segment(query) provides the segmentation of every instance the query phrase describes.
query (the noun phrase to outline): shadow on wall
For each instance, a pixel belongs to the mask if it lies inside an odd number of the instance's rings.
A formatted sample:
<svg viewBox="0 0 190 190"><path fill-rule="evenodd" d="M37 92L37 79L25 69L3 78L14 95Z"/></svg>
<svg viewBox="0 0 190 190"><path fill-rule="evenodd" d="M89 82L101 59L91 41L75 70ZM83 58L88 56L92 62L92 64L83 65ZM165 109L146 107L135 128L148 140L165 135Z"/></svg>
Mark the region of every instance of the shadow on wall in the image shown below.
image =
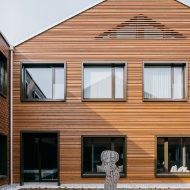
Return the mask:
<svg viewBox="0 0 190 190"><path fill-rule="evenodd" d="M73 80L67 80L67 97L66 102L20 102L19 90L15 91L15 102L17 102L14 107L14 127L15 131L14 136L14 158L19 162L20 158L20 154L16 154L20 151L20 131L60 131L60 183L79 181L77 182L91 182L104 181L104 179L90 178L81 178L81 136L87 135L92 136L100 135L111 136L126 136L126 156L126 166L125 166L127 177L119 179L119 182L161 182L166 181L169 179L155 178L155 136L147 129L140 129L141 119L138 119L138 113L131 114L127 102L81 102L81 83L76 81L81 81L81 76L77 75ZM20 168L19 164L14 165L14 179L18 181ZM14 84L20 87L19 80L15 80ZM170 179L170 181L176 182L176 178ZM133 105L130 103L130 109L134 112L132 109ZM134 122L139 123L136 125L130 125ZM177 181L181 180L179 177Z"/></svg>

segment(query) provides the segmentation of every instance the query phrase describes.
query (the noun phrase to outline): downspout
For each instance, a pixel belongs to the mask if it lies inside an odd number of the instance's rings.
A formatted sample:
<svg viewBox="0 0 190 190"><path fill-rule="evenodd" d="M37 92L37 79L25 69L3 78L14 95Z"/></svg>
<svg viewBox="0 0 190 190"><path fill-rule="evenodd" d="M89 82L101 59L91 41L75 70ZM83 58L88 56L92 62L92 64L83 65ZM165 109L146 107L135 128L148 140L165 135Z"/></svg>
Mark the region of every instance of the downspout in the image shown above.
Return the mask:
<svg viewBox="0 0 190 190"><path fill-rule="evenodd" d="M14 47L12 46L10 46L10 185L13 186L13 57Z"/></svg>

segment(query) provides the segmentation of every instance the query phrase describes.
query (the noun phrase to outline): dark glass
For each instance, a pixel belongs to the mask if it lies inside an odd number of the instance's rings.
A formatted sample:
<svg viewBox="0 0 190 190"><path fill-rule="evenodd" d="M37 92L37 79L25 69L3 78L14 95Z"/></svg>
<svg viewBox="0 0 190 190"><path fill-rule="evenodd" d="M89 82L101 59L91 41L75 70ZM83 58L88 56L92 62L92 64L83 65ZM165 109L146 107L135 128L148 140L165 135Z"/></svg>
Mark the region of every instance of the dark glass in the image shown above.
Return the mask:
<svg viewBox="0 0 190 190"><path fill-rule="evenodd" d="M38 138L27 136L27 138L24 138L24 181L39 181L40 179L40 174L39 161L40 157L39 152L40 154L39 145L39 138L37 137Z"/></svg>
<svg viewBox="0 0 190 190"><path fill-rule="evenodd" d="M8 175L7 174L7 137L2 135L0 135L0 176Z"/></svg>
<svg viewBox="0 0 190 190"><path fill-rule="evenodd" d="M24 175L24 181L57 181L58 179L58 173L57 152L57 139L56 134L24 134L24 138L23 142L24 146L24 171L23 169Z"/></svg>
<svg viewBox="0 0 190 190"><path fill-rule="evenodd" d="M7 67L6 60L5 58L2 60L0 60L0 93L1 93L6 96L7 94ZM0 57L1 59L1 55Z"/></svg>
<svg viewBox="0 0 190 190"><path fill-rule="evenodd" d="M169 172L189 172L190 168L190 138L168 138L168 156L169 168Z"/></svg>
<svg viewBox="0 0 190 190"><path fill-rule="evenodd" d="M157 141L157 173L163 173L165 171L164 166L164 138L158 138Z"/></svg>
<svg viewBox="0 0 190 190"><path fill-rule="evenodd" d="M104 173L104 172L101 167L100 167L102 163L101 160L101 153L106 150L113 150L117 152L118 152L119 156L120 157L118 162L116 164L122 174L124 171L123 167L124 163L124 138L116 137L84 137L83 142L83 173L86 174L96 173L96 174L100 173Z"/></svg>
<svg viewBox="0 0 190 190"><path fill-rule="evenodd" d="M84 139L83 158L84 173L91 173L98 172L102 172L99 166L100 166L102 162L101 163L101 158L100 158L102 151L106 150L110 150L111 148L111 138L100 138L97 137L93 138L86 138Z"/></svg>
<svg viewBox="0 0 190 190"><path fill-rule="evenodd" d="M42 138L41 141L41 161L42 159L41 168L41 176L42 180L57 180L58 178L57 154L57 139L55 138Z"/></svg>

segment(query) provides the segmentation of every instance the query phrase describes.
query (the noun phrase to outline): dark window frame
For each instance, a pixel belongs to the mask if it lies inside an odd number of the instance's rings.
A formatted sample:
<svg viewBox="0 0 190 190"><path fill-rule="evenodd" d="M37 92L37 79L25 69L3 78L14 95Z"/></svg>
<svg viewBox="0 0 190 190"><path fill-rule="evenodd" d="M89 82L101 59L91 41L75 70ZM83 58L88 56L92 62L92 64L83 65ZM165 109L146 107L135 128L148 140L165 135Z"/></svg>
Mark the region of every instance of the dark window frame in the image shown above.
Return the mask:
<svg viewBox="0 0 190 190"><path fill-rule="evenodd" d="M8 73L7 58L2 54L4 53L0 52L0 95L6 98L7 97L8 85Z"/></svg>
<svg viewBox="0 0 190 190"><path fill-rule="evenodd" d="M20 76L21 74L21 82L20 86L21 86L20 96L21 102L65 102L66 100L66 62L62 61L64 62L21 62L21 71ZM64 99L55 99L43 98L39 99L29 98L25 98L26 94L25 76L25 68L48 68L52 66L57 67L61 67L61 65L63 66L64 70Z"/></svg>
<svg viewBox="0 0 190 190"><path fill-rule="evenodd" d="M0 132L0 136L5 139L2 139L3 142L4 140L6 144L4 148L3 146L3 149L0 150L0 153L4 152L2 153L5 153L3 158L1 155L0 160L0 164L4 165L3 166L3 168L0 169L0 175L0 179L3 179L7 177L8 171L8 139L7 135L1 134ZM2 161L3 159L5 162L4 164ZM0 141L1 142L1 139ZM3 143L0 143L1 144ZM2 175L1 173L2 172ZM1 170L2 169L2 171Z"/></svg>
<svg viewBox="0 0 190 190"><path fill-rule="evenodd" d="M86 62L82 62L81 67L82 73L82 77L81 82L82 80L81 91L81 97L82 101L87 102L95 101L100 102L109 102L114 101L118 102L119 101L123 101L123 102L127 101L127 92L126 94L127 88L127 76L126 78L127 72L127 62L117 61L84 61ZM115 85L114 78L113 69L112 72L112 98L84 98L84 70L85 66L95 67L98 66L112 66L113 68L119 66L123 66L124 70L123 75L123 98L115 98L114 99L113 94L115 94Z"/></svg>
<svg viewBox="0 0 190 190"><path fill-rule="evenodd" d="M188 62L186 61L145 61L143 62L142 75L142 101L145 102L161 101L176 102L183 102L188 101ZM144 95L144 70L146 66L169 66L173 67L178 66L183 67L183 98L181 99L163 98L145 98ZM173 93L172 91L172 95L173 97Z"/></svg>
<svg viewBox="0 0 190 190"><path fill-rule="evenodd" d="M190 135L156 135L155 138L155 168L154 166L155 170L155 177L162 178L166 177L167 179L167 177L171 178L180 177L186 177L184 178L188 177L189 179L190 175L190 172L187 173L183 172L169 172L161 173L157 173L157 145L158 140L156 139L161 138L166 138L164 139L173 138L190 138ZM164 145L164 159L168 160L168 142L167 140L165 145L165 142ZM167 165L167 166L164 167L168 168L168 162L168 161L164 164ZM167 150L167 155L165 155L165 154ZM166 150L165 151L165 147L166 145Z"/></svg>
<svg viewBox="0 0 190 190"><path fill-rule="evenodd" d="M104 173L94 173L88 174L90 173L86 174L84 171L83 163L84 155L83 156L84 149L84 138L122 138L124 139L123 154L123 173L120 173L120 177L122 178L126 178L127 176L127 157L126 159L127 151L127 137L124 135L82 135L81 138L81 177L84 178L105 178L106 174Z"/></svg>

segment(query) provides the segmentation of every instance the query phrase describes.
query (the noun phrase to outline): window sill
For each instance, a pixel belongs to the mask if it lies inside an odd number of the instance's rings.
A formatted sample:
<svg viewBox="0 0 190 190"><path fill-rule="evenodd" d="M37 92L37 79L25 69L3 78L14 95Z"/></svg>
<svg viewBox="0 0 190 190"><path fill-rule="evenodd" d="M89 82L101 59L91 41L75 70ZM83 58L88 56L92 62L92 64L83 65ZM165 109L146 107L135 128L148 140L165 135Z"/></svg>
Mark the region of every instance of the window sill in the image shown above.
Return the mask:
<svg viewBox="0 0 190 190"><path fill-rule="evenodd" d="M187 102L188 101L187 97L186 99L160 99L157 98L153 99L143 99L143 102Z"/></svg>
<svg viewBox="0 0 190 190"><path fill-rule="evenodd" d="M4 179L8 176L5 175L0 175L0 180Z"/></svg>
<svg viewBox="0 0 190 190"><path fill-rule="evenodd" d="M2 94L1 92L0 95L1 96L6 99L7 97L7 95Z"/></svg>
<svg viewBox="0 0 190 190"><path fill-rule="evenodd" d="M82 102L125 102L128 100L124 99L106 99L102 98L96 99L91 98L93 99L90 98L88 99L82 99Z"/></svg>
<svg viewBox="0 0 190 190"><path fill-rule="evenodd" d="M66 100L64 99L21 99L21 102L66 102Z"/></svg>
<svg viewBox="0 0 190 190"><path fill-rule="evenodd" d="M163 177L164 179L164 177L168 178L183 177L190 177L190 172L177 172L175 173L168 173L156 174L156 177L161 177L159 178Z"/></svg>
<svg viewBox="0 0 190 190"><path fill-rule="evenodd" d="M104 173L86 173L81 175L83 179L84 178L105 178L106 176L106 174ZM120 178L125 178L126 176L126 174L122 173L120 173Z"/></svg>

